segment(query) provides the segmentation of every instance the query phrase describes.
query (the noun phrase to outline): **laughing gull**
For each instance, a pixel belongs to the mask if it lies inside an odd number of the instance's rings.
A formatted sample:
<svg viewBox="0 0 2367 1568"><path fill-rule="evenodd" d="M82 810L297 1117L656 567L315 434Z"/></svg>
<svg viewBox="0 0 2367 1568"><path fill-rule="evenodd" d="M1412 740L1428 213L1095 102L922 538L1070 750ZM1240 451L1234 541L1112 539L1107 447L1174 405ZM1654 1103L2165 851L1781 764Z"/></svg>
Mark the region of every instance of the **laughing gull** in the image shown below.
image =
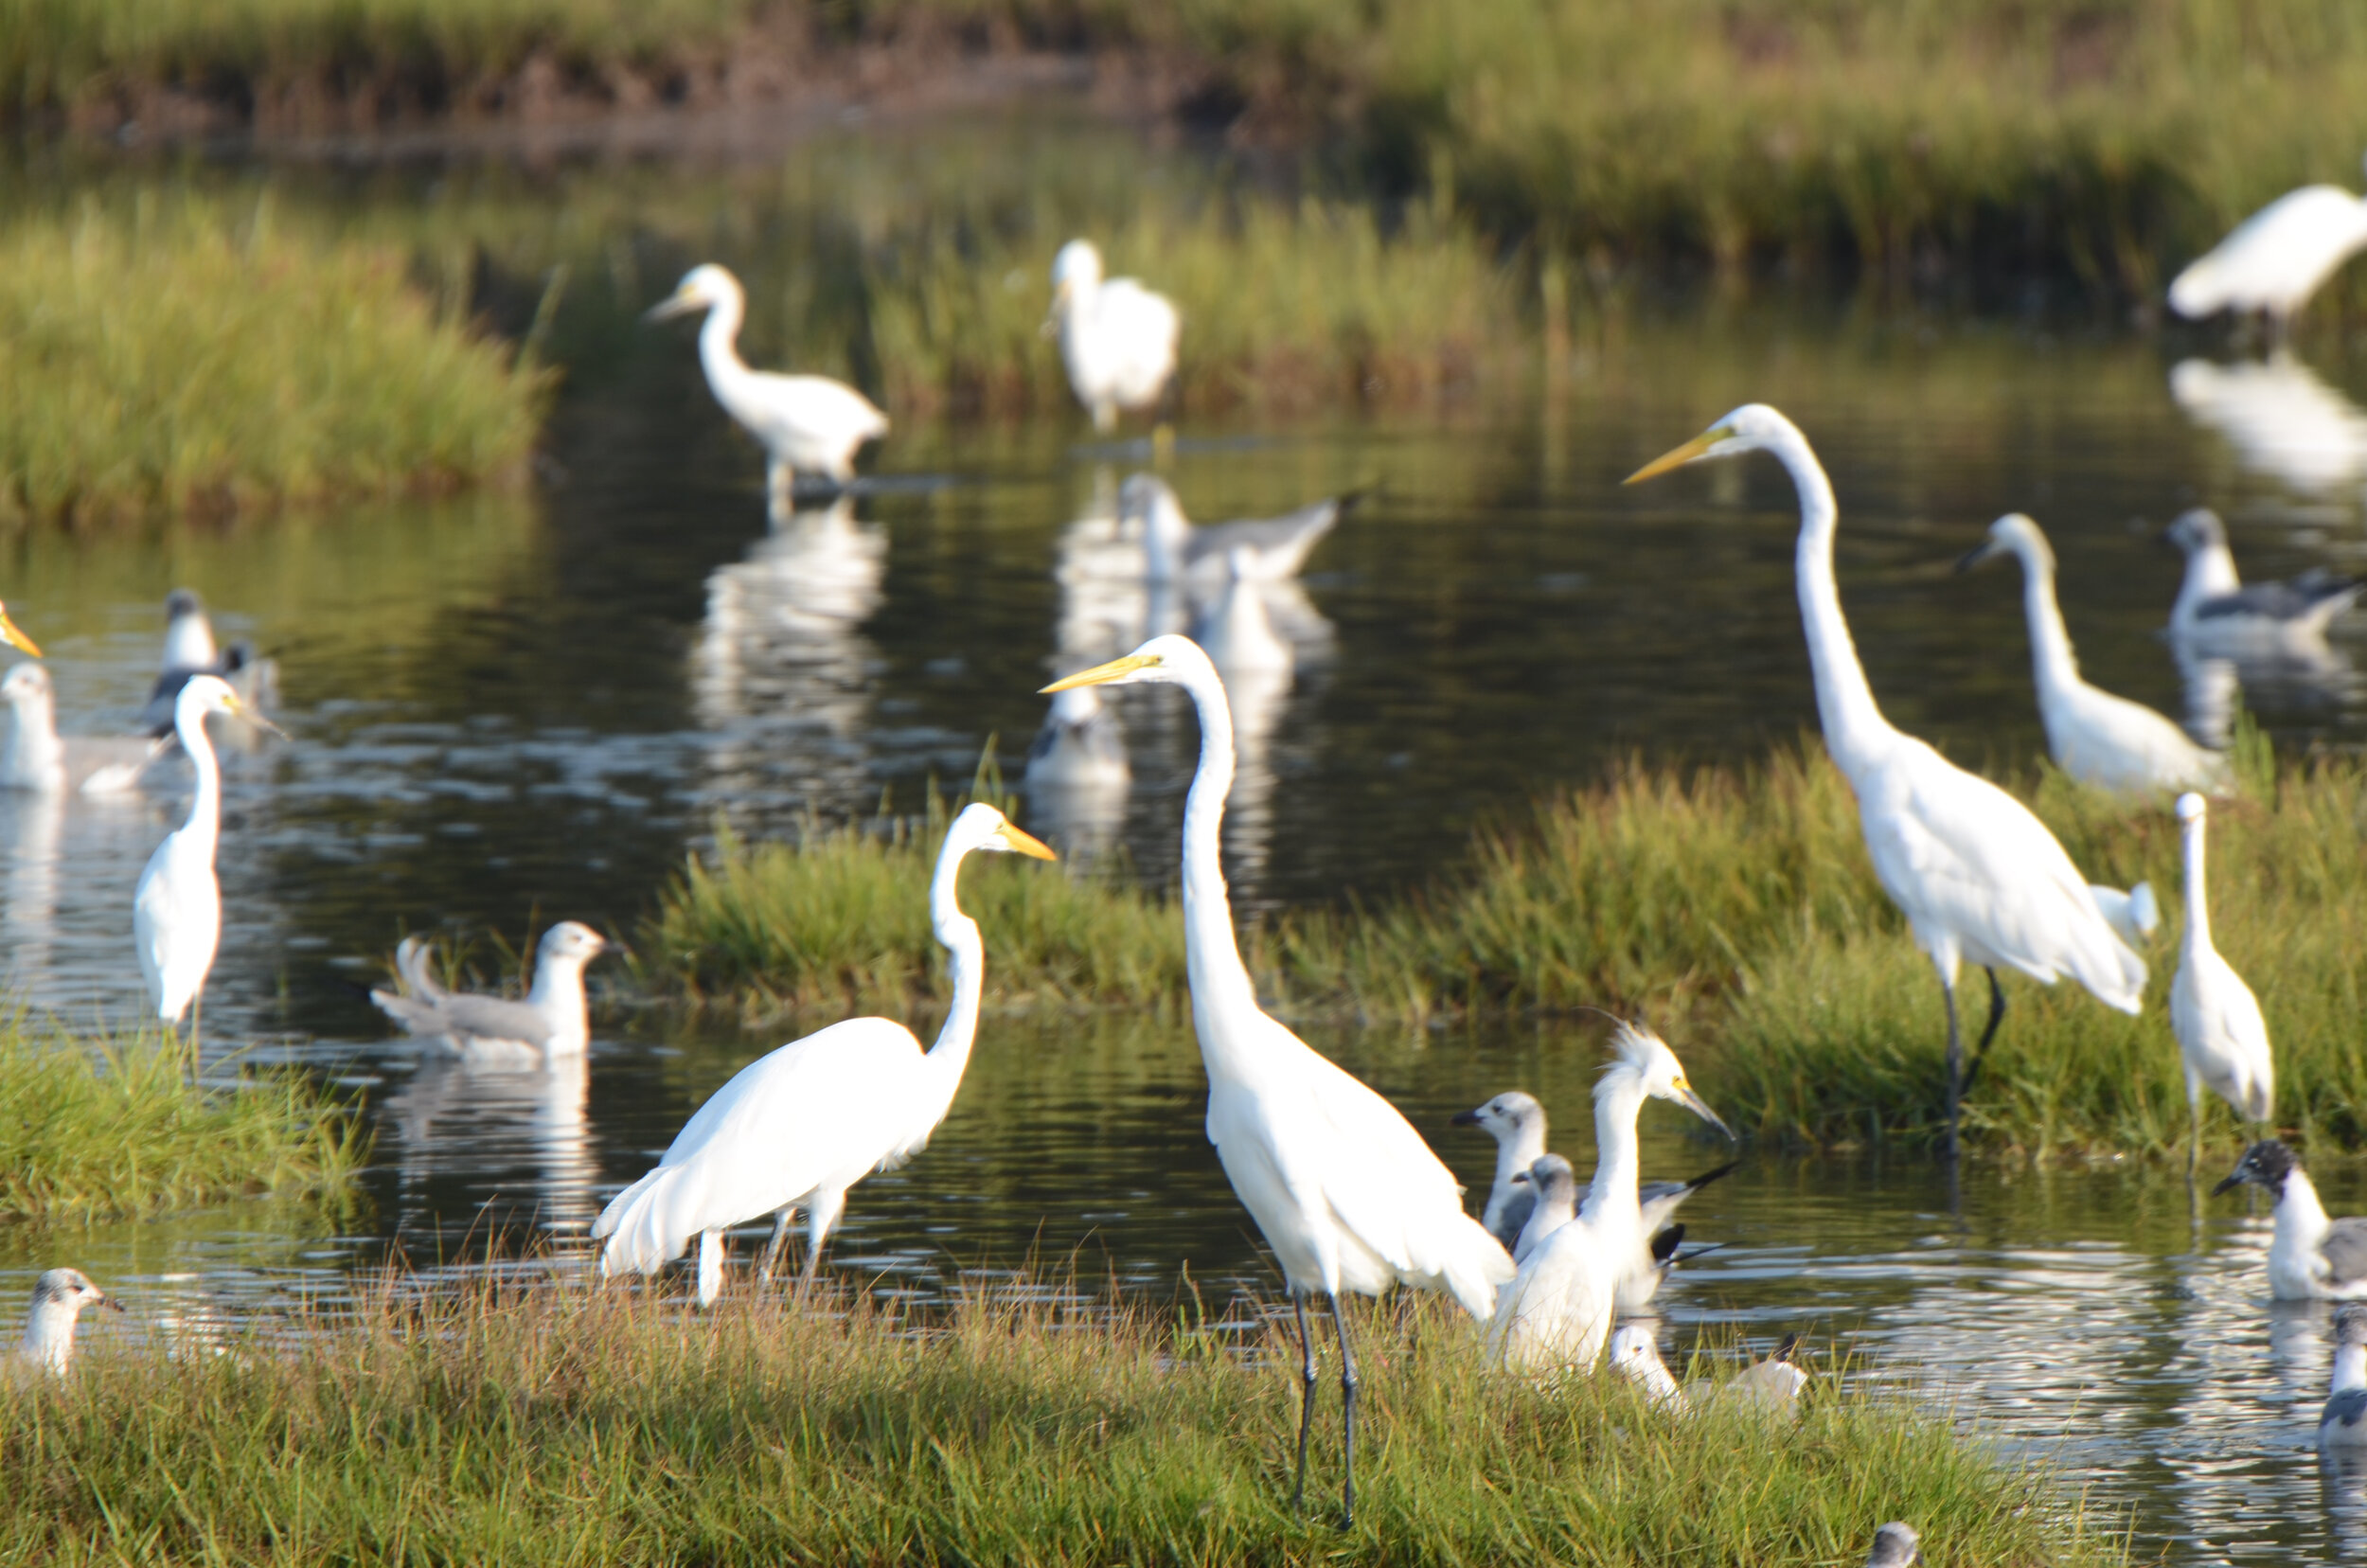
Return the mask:
<svg viewBox="0 0 2367 1568"><path fill-rule="evenodd" d="M56 1268L44 1273L35 1283L25 1331L16 1353L20 1363L57 1375L68 1373L74 1351L77 1322L83 1310L100 1306L121 1313L122 1304L99 1290L84 1274L71 1268Z"/></svg>
<svg viewBox="0 0 2367 1568"><path fill-rule="evenodd" d="M2205 1083L2226 1098L2238 1114L2255 1124L2269 1120L2273 1101L2273 1064L2267 1026L2254 993L2216 951L2211 939L2204 868L2206 803L2201 795L2188 792L2176 802L2183 840L2186 916L2180 960L2170 991L2170 1017L2183 1058L2192 1128L2189 1176L2197 1169L2201 1133L2201 1092Z"/></svg>
<svg viewBox="0 0 2367 1568"><path fill-rule="evenodd" d="M160 668L165 673L179 669L204 669L215 665L218 657L217 644L204 602L195 591L182 587L171 592L165 602L167 623Z"/></svg>
<svg viewBox="0 0 2367 1568"><path fill-rule="evenodd" d="M2316 568L2291 580L2244 585L2239 579L2221 519L2208 508L2195 508L2176 518L2162 537L2186 552L2186 573L2171 615L2170 632L2182 644L2198 650L2243 653L2287 645L2323 643L2331 619L2354 604L2366 585Z"/></svg>
<svg viewBox="0 0 2367 1568"><path fill-rule="evenodd" d="M1920 1550L1918 1532L1903 1522L1891 1522L1878 1526L1865 1568L1917 1568L1926 1561Z"/></svg>
<svg viewBox="0 0 2367 1568"><path fill-rule="evenodd" d="M13 667L0 681L0 700L9 710L13 722L5 747L0 747L0 788L56 794L71 791L89 795L118 793L136 788L146 769L169 746L168 740L136 737L60 737L56 728L53 680L46 667L27 662Z"/></svg>
<svg viewBox="0 0 2367 1568"><path fill-rule="evenodd" d="M2268 1262L2272 1296L2285 1300L2367 1298L2367 1218L2328 1219L2312 1184L2286 1145L2272 1138L2251 1144L2232 1174L2213 1187L2215 1197L2247 1182L2264 1187L2274 1197L2274 1226Z"/></svg>
<svg viewBox="0 0 2367 1568"><path fill-rule="evenodd" d="M1213 589L1226 579L1229 558L1236 549L1247 551L1239 568L1250 582L1274 582L1295 577L1317 542L1332 528L1342 511L1361 497L1353 493L1320 500L1276 518L1195 526L1185 515L1174 491L1163 479L1148 472L1131 475L1119 490L1120 521L1139 526L1145 548L1147 579L1154 582L1192 581Z"/></svg>
<svg viewBox="0 0 2367 1568"><path fill-rule="evenodd" d="M2341 1307L2336 1314L2337 1342L2329 1395L2323 1406L2318 1432L2320 1450L2367 1448L2367 1305L2354 1304Z"/></svg>
<svg viewBox="0 0 2367 1568"><path fill-rule="evenodd" d="M541 940L532 988L525 1000L446 991L429 976L424 943L410 937L398 947L396 967L401 989L368 993L379 1008L414 1037L439 1041L464 1059L487 1062L515 1059L531 1062L582 1052L588 1044L588 1011L581 976L586 963L614 945L579 922L564 921L551 927Z"/></svg>
<svg viewBox="0 0 2367 1568"><path fill-rule="evenodd" d="M1495 1138L1498 1149L1494 1179L1483 1214L1483 1223L1508 1251L1515 1251L1534 1206L1536 1190L1527 1180L1527 1172L1546 1151L1546 1114L1539 1101L1523 1091L1501 1093L1476 1109L1456 1114L1451 1119L1453 1126L1476 1126Z"/></svg>

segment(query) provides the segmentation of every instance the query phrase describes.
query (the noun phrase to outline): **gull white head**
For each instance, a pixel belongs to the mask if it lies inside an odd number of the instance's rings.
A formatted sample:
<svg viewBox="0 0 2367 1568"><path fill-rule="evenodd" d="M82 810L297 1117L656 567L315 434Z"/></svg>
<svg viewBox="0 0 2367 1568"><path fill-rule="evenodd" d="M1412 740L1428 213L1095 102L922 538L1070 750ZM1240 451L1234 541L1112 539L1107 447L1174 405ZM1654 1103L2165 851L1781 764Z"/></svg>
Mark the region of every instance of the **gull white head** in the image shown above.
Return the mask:
<svg viewBox="0 0 2367 1568"><path fill-rule="evenodd" d="M1878 1528L1866 1568L1914 1568L1926 1561L1920 1551L1918 1535L1913 1527L1901 1522L1890 1522Z"/></svg>
<svg viewBox="0 0 2367 1568"><path fill-rule="evenodd" d="M2340 1347L2367 1346L2367 1303L2352 1302L2338 1308L2335 1320L2337 1345Z"/></svg>
<svg viewBox="0 0 2367 1568"><path fill-rule="evenodd" d="M1652 1029L1618 1020L1611 1043L1615 1059L1606 1066L1594 1091L1598 1099L1634 1085L1646 1095L1682 1104L1735 1141L1734 1130L1693 1091L1682 1063L1668 1046Z"/></svg>
<svg viewBox="0 0 2367 1568"><path fill-rule="evenodd" d="M706 263L694 268L682 278L672 294L644 314L644 321L659 321L703 310L724 306L739 307L744 304L744 292L735 275L720 264Z"/></svg>
<svg viewBox="0 0 2367 1568"><path fill-rule="evenodd" d="M1104 273L1103 260L1096 247L1089 241L1077 239L1065 243L1055 257L1050 275L1056 304L1082 292L1095 288L1101 282Z"/></svg>
<svg viewBox="0 0 2367 1568"><path fill-rule="evenodd" d="M1525 1131L1541 1123L1545 1114L1543 1108L1536 1098L1525 1092L1513 1091L1500 1094L1476 1109L1456 1114L1451 1119L1452 1125L1476 1126L1488 1132L1501 1143L1516 1142Z"/></svg>
<svg viewBox="0 0 2367 1568"><path fill-rule="evenodd" d="M60 1376L70 1368L77 1322L82 1311L96 1306L122 1311L121 1304L100 1291L84 1274L71 1268L57 1268L41 1274L34 1287L20 1355Z"/></svg>
<svg viewBox="0 0 2367 1568"><path fill-rule="evenodd" d="M1197 681L1219 684L1214 666L1202 650L1189 638L1173 633L1151 638L1130 654L1067 677L1041 689L1043 695L1084 686L1150 684L1192 685Z"/></svg>
<svg viewBox="0 0 2367 1568"><path fill-rule="evenodd" d="M614 946L599 934L584 924L571 920L558 923L548 929L538 945L538 964L564 963L579 967Z"/></svg>
<svg viewBox="0 0 2367 1568"><path fill-rule="evenodd" d="M2026 515L2019 512L2002 515L1990 526L1984 542L1959 560L1955 569L1962 573L2006 553L2019 555L2035 569L2052 572L2056 564L2055 556L2039 526Z"/></svg>
<svg viewBox="0 0 2367 1568"><path fill-rule="evenodd" d="M49 709L53 700L53 681L44 665L27 662L13 666L0 681L0 701L20 713Z"/></svg>
<svg viewBox="0 0 2367 1568"><path fill-rule="evenodd" d="M1800 439L1798 430L1783 414L1767 404L1752 403L1735 408L1699 436L1634 472L1624 483L1633 485L1693 462L1736 456Z"/></svg>

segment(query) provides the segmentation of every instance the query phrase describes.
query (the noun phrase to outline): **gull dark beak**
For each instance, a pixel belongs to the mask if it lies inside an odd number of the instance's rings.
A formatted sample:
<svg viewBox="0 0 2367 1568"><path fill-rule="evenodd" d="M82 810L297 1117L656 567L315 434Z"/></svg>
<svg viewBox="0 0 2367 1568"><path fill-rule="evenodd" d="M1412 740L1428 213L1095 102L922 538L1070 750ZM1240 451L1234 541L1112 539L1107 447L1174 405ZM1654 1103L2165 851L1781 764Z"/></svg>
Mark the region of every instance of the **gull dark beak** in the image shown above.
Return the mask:
<svg viewBox="0 0 2367 1568"><path fill-rule="evenodd" d="M2215 1197L2222 1195L2242 1185L2249 1179L2245 1172L2240 1169L2215 1185L2210 1195Z"/></svg>
<svg viewBox="0 0 2367 1568"><path fill-rule="evenodd" d="M119 1299L111 1294L101 1293L98 1306L120 1314L127 1310Z"/></svg>
<svg viewBox="0 0 2367 1568"><path fill-rule="evenodd" d="M1450 1119L1452 1126L1478 1126L1481 1120L1480 1113L1476 1111L1466 1111L1455 1114Z"/></svg>

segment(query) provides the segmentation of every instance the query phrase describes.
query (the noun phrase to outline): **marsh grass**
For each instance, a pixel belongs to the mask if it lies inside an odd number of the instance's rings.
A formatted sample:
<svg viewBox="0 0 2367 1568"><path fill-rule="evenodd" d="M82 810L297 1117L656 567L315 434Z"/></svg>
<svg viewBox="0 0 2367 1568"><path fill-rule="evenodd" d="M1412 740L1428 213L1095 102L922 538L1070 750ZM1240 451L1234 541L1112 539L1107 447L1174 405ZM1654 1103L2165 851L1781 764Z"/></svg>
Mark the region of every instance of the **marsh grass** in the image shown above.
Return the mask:
<svg viewBox="0 0 2367 1568"><path fill-rule="evenodd" d="M288 1195L329 1194L341 1189L362 1167L365 1144L355 1119L293 1072L241 1072L233 1086L201 1083L187 1044L150 1033L92 1042L35 1025L20 1013L0 1024L0 1220L75 1221L148 1215L264 1191Z"/></svg>
<svg viewBox="0 0 2367 1568"><path fill-rule="evenodd" d="M317 240L276 227L267 199L240 216L200 202L136 202L128 213L92 205L74 216L31 215L0 233L0 520L86 520L132 512L224 512L345 496L455 488L523 471L547 400L548 377L439 312L411 286L402 251Z"/></svg>
<svg viewBox="0 0 2367 1568"><path fill-rule="evenodd" d="M1543 1387L1490 1372L1472 1326L1434 1299L1356 1308L1362 1383L1357 1528L1337 1530L1338 1410L1322 1417L1305 1516L1288 1507L1297 1379L1283 1320L1251 1310L1213 1322L1187 1297L1176 1311L1110 1308L1054 1283L980 1275L955 1306L920 1314L866 1296L821 1295L802 1310L776 1296L739 1295L701 1316L650 1291L587 1288L574 1274L526 1288L481 1277L432 1292L388 1280L344 1315L186 1362L100 1335L65 1386L0 1385L0 1562L347 1561L821 1563L1685 1562L1774 1565L1853 1561L1881 1519L1911 1517L1958 1565L2120 1561L2120 1550L2046 1476L1909 1400L1821 1385L1797 1430L1737 1415L1664 1417L1610 1376Z"/></svg>

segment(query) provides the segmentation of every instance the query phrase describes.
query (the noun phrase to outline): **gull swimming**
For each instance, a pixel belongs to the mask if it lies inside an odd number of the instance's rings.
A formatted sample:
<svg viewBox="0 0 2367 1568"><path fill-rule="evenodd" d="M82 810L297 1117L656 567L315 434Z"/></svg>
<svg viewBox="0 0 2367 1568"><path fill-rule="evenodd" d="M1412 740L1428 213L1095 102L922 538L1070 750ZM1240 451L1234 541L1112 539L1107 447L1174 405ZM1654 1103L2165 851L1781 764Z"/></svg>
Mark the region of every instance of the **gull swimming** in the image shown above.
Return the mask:
<svg viewBox="0 0 2367 1568"><path fill-rule="evenodd" d="M2256 996L2212 943L2205 879L2205 800L2190 792L2177 801L2185 868L2185 924L2180 965L2172 983L2169 1005L2173 1031L2180 1045L2192 1122L2189 1174L2197 1167L2201 1135L2201 1090L2206 1083L2251 1123L2267 1122L2273 1107L2273 1061L2268 1030Z"/></svg>
<svg viewBox="0 0 2367 1568"><path fill-rule="evenodd" d="M45 665L24 662L0 678L0 701L9 708L12 723L5 747L0 747L0 788L56 794L71 792L90 795L118 794L137 788L147 768L169 748L166 740L138 737L60 737L56 729L52 676Z"/></svg>
<svg viewBox="0 0 2367 1568"><path fill-rule="evenodd" d="M2208 508L2194 508L2179 516L2164 532L2163 540L2180 548L2187 558L2184 578L2171 615L2170 633L2181 644L2198 651L2258 652L2287 645L2323 645L2332 619L2354 605L2367 585L2316 568L2292 580L2243 584L2238 576L2221 519Z"/></svg>
<svg viewBox="0 0 2367 1568"><path fill-rule="evenodd" d="M1986 540L1957 562L1960 573L2002 554L2016 555L2023 571L2025 610L2038 704L2052 757L2064 772L2083 783L2112 792L2137 793L2183 789L2221 790L2229 784L2228 759L2197 744L2176 723L2146 706L2099 689L2082 678L2056 596L2056 558L2040 527L2025 514L2010 513L1991 524Z"/></svg>
<svg viewBox="0 0 2367 1568"><path fill-rule="evenodd" d="M1211 588L1236 570L1254 582L1276 582L1295 577L1316 543L1334 526L1342 511L1358 497L1351 495L1326 498L1278 517L1195 526L1184 514L1174 490L1157 475L1146 472L1131 475L1119 490L1119 520L1140 530L1148 578L1154 582L1192 581ZM1233 553L1244 550L1248 553L1236 563Z"/></svg>
<svg viewBox="0 0 2367 1568"><path fill-rule="evenodd" d="M369 997L380 1010L416 1038L439 1041L453 1053L481 1063L511 1059L527 1064L558 1057L580 1055L589 1045L588 1007L583 983L584 966L614 946L586 925L563 920L550 927L540 940L532 987L524 1000L446 990L433 980L426 944L415 935L399 944L396 964L400 984L396 990L372 989Z"/></svg>
<svg viewBox="0 0 2367 1568"><path fill-rule="evenodd" d="M1051 272L1053 297L1045 330L1056 334L1073 392L1092 416L1096 432L1112 432L1120 412L1148 408L1158 402L1176 370L1181 321L1173 303L1130 277L1105 278L1101 255L1089 241L1078 239L1066 242L1056 256Z"/></svg>
<svg viewBox="0 0 2367 1568"><path fill-rule="evenodd" d="M2367 1305L2353 1304L2340 1307L2336 1315L2337 1345L2328 1397L2322 1410L2317 1437L2320 1449L2356 1450L2367 1446Z"/></svg>
<svg viewBox="0 0 2367 1568"><path fill-rule="evenodd" d="M698 337L702 365L712 394L727 413L757 440L767 454L767 493L773 507L785 510L791 501L796 471L819 472L842 488L853 479L855 454L863 444L889 434L888 418L858 391L833 379L812 374L789 375L753 370L739 358L735 343L745 315L745 294L736 276L722 265L708 263L690 270L668 297L646 312L644 321L657 321L703 310L709 312Z"/></svg>
<svg viewBox="0 0 2367 1568"><path fill-rule="evenodd" d="M122 1313L122 1303L102 1292L78 1270L61 1267L45 1271L35 1282L25 1329L16 1353L19 1363L60 1377L70 1371L78 1321L83 1310L99 1306Z"/></svg>
<svg viewBox="0 0 2367 1568"><path fill-rule="evenodd" d="M2278 1300L2344 1300L2367 1297L2367 1218L2328 1218L2310 1180L2286 1145L2273 1138L2255 1142L2245 1151L2234 1172L2212 1188L2216 1197L2246 1183L2263 1186L2274 1199L2272 1238L2267 1262L2272 1296Z"/></svg>

